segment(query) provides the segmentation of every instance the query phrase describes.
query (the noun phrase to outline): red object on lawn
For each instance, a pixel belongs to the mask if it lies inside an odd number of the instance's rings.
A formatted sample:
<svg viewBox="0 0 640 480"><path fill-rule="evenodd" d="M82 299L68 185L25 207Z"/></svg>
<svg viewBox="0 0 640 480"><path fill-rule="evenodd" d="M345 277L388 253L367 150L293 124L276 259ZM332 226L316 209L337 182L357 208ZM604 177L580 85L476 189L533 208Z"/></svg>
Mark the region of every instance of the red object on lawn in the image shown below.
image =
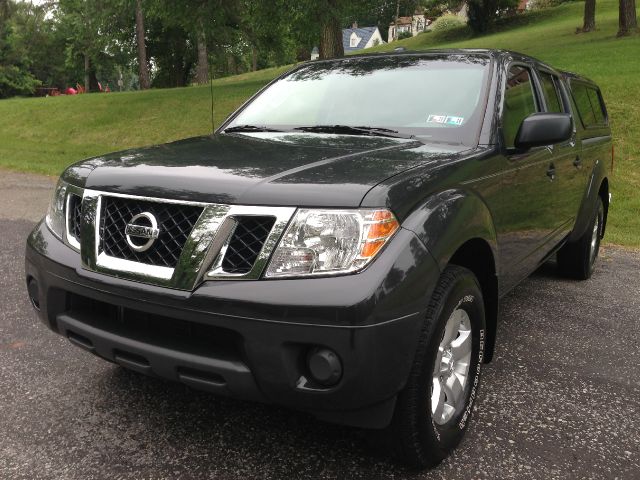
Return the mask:
<svg viewBox="0 0 640 480"><path fill-rule="evenodd" d="M70 95L76 95L78 93L77 90L71 87L69 87L65 90L65 94Z"/></svg>

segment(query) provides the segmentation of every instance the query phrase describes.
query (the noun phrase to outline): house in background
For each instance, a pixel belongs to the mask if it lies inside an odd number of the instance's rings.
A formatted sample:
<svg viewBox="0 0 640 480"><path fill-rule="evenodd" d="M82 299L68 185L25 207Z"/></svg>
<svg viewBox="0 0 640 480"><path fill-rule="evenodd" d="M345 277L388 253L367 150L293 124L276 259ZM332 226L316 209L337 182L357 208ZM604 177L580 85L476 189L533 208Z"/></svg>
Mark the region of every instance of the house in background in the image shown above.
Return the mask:
<svg viewBox="0 0 640 480"><path fill-rule="evenodd" d="M310 60L317 60L319 57L319 50L317 46L314 46L311 52Z"/></svg>
<svg viewBox="0 0 640 480"><path fill-rule="evenodd" d="M458 11L456 12L457 11L450 12L454 14L460 19L466 23L468 21L469 15L469 10L468 3L464 2L460 7Z"/></svg>
<svg viewBox="0 0 640 480"><path fill-rule="evenodd" d="M345 53L352 51L361 50L385 43L382 38L378 27L358 27L357 22L353 22L352 28L343 29L342 33L343 45Z"/></svg>
<svg viewBox="0 0 640 480"><path fill-rule="evenodd" d="M417 11L411 16L403 17L399 17L396 22L392 22L389 26L388 37L389 42L397 40L400 36L408 35L415 36L425 31L431 22L430 20L426 18L425 14Z"/></svg>
<svg viewBox="0 0 640 480"><path fill-rule="evenodd" d="M531 4L530 0L520 0L518 4L517 10L519 14L520 13L525 12L531 8Z"/></svg>

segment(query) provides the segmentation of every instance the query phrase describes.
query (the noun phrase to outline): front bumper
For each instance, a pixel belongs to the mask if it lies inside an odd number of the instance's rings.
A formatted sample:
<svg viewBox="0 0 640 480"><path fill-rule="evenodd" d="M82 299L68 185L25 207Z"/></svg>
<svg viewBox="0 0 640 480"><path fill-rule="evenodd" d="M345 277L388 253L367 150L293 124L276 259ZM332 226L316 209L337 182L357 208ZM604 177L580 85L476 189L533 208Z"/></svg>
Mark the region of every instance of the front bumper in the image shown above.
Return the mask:
<svg viewBox="0 0 640 480"><path fill-rule="evenodd" d="M26 282L37 281L39 316L47 326L79 346L103 358L140 372L182 382L191 386L234 397L273 403L309 412L320 418L344 424L379 428L387 425L393 412L396 395L404 386L412 364L424 312L439 275L437 266L423 245L412 232L401 229L380 256L366 270L356 275L292 280L209 281L190 292L143 284L82 269L80 255L59 241L42 222L34 230L26 243ZM307 350L317 346L333 349L342 361L343 371L340 381L332 387L323 387L310 382L305 363Z"/></svg>

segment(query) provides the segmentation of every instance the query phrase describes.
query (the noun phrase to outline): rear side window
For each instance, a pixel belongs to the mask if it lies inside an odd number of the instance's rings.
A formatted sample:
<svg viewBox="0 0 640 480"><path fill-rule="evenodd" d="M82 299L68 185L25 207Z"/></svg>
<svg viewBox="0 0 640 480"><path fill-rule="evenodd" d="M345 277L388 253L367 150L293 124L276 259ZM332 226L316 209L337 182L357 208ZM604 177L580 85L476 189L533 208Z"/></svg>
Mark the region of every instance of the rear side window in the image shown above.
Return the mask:
<svg viewBox="0 0 640 480"><path fill-rule="evenodd" d="M514 147L515 139L519 128L523 120L530 115L539 111L534 88L531 78L530 70L522 66L512 66L508 72L503 111L503 131L506 148L510 148Z"/></svg>
<svg viewBox="0 0 640 480"><path fill-rule="evenodd" d="M547 106L547 111L554 113L563 113L563 103L559 91L557 79L552 75L541 71L540 76L541 79Z"/></svg>
<svg viewBox="0 0 640 480"><path fill-rule="evenodd" d="M602 102L598 91L592 88L587 88L593 111L594 111L595 117L597 123L602 125L606 124L606 116Z"/></svg>
<svg viewBox="0 0 640 480"><path fill-rule="evenodd" d="M586 127L607 125L606 115L600 95L596 88L581 83L571 82L571 88L573 97L583 124Z"/></svg>

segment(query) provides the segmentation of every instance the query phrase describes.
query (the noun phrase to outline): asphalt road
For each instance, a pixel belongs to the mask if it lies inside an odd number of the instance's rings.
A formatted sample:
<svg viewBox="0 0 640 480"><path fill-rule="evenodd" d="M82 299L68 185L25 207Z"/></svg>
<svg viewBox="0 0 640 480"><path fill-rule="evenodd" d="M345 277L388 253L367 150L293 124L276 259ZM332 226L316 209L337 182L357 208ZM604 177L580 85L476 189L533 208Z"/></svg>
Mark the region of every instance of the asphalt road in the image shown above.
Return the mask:
<svg viewBox="0 0 640 480"><path fill-rule="evenodd" d="M23 280L23 252L25 239L35 220L44 212L52 183L49 178L0 173L0 409L0 479L108 479L212 478L229 479L264 478L337 478L360 479L393 478L458 479L640 478L640 318L640 253L606 247L592 280L582 283L558 279L552 264L546 265L503 300L497 357L486 367L473 421L462 445L449 460L431 472L416 473L403 469L367 445L367 432L321 423L305 415L269 406L222 399L175 384L141 376L95 358L48 331L36 318L27 300Z"/></svg>

